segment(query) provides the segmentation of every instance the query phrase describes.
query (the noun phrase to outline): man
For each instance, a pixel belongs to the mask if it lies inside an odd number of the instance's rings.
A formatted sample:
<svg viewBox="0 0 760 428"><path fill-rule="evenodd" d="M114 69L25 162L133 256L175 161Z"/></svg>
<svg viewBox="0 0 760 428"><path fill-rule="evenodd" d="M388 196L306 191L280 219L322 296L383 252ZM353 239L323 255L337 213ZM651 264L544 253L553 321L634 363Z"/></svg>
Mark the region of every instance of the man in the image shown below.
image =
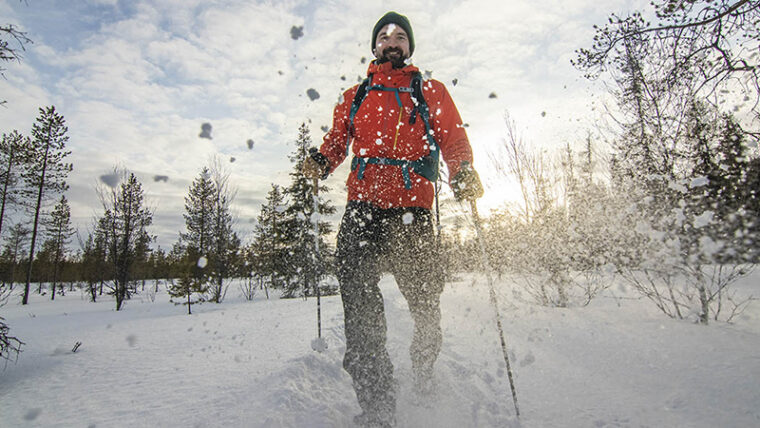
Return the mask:
<svg viewBox="0 0 760 428"><path fill-rule="evenodd" d="M472 151L458 112L444 84L434 80L425 80L418 87L430 116L424 121L424 105L415 96L412 80L420 71L408 61L415 47L411 25L405 16L390 11L378 21L372 32L372 48L376 59L369 64L368 77L371 81L348 89L334 111L333 125L319 151L315 151L304 163L304 174L311 179L326 178L348 155L347 143L352 141L352 170L347 180L348 200L338 235L337 254L338 276L344 309L346 348L343 365L352 378L355 391L363 413L355 418L358 424L368 426L392 426L395 422L395 394L392 364L386 349L386 323L382 296L378 284L383 271L390 270L407 302L414 322L414 335L410 350L416 391L422 394L431 393L433 366L441 348L440 303L443 281L436 251L431 212L437 169L438 152L442 155L453 178L450 183L458 200L467 200L479 197L484 193L477 174L472 167ZM352 106L359 107L352 114Z"/></svg>

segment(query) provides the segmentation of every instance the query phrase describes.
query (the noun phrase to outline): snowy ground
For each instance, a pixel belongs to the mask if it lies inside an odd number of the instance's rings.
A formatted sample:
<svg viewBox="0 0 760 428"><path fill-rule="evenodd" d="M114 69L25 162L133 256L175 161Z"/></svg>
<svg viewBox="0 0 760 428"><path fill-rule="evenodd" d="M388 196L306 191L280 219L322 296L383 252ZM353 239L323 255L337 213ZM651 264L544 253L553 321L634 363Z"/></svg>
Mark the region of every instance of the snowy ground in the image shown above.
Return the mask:
<svg viewBox="0 0 760 428"><path fill-rule="evenodd" d="M16 336L27 342L18 361L0 370L0 427L87 427L348 427L358 410L348 375L340 368L344 345L340 297L323 298L323 330L330 347L325 353L314 352L309 344L316 335L315 300L266 300L261 292L252 303L235 297L234 285L225 303L194 306L194 315L187 316L185 307L171 305L163 292L152 302L145 296L132 299L121 312L114 312L114 302L105 298L92 305L78 291L52 301L36 295L28 306L20 306L14 298L0 310ZM444 345L436 370L438 393L430 402L421 402L411 391L408 349L411 338L411 318L391 276L381 282L386 302L390 350L399 383L398 423L402 427L505 427L739 427L760 426L760 303L750 307L734 324L716 323L706 327L666 318L649 303L615 289L616 298L602 296L585 308L553 309L513 300L507 281L497 283L522 416L516 421L484 277L462 275L460 281L448 284L442 298ZM758 293L759 273L740 282L740 290ZM70 352L77 340L83 343L76 353Z"/></svg>

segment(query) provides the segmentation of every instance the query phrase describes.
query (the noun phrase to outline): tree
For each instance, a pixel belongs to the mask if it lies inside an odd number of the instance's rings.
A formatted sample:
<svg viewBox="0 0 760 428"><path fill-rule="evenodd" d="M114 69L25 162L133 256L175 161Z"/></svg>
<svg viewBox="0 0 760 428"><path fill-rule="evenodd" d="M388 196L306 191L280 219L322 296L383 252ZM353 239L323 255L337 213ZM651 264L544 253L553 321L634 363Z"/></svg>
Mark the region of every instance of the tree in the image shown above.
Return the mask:
<svg viewBox="0 0 760 428"><path fill-rule="evenodd" d="M21 352L21 348L24 343L16 337L9 335L9 327L5 322L4 318L0 317L0 357L6 360L10 360L12 355L17 355Z"/></svg>
<svg viewBox="0 0 760 428"><path fill-rule="evenodd" d="M285 291L284 297L293 297L300 286L304 290L304 296L309 294L311 290L315 290L319 279L326 270L323 261L327 260L328 248L322 237L332 232L330 222L320 221L318 225L320 254L315 254L316 249L314 245L314 220L334 213L336 209L321 197L317 202L317 212L314 212L313 183L302 174L302 165L309 153L312 143L308 126L304 122L299 128L299 135L295 142L296 148L289 158L294 165L291 174L291 185L283 192L288 198L288 205L285 212L285 240L288 250L288 264L290 280ZM319 186L320 195L330 190L326 185Z"/></svg>
<svg viewBox="0 0 760 428"><path fill-rule="evenodd" d="M46 235L52 242L54 246L53 267L53 271L51 300L54 300L59 271L68 250L67 247L74 232L71 226L71 217L70 208L65 196L61 196L60 201L55 207L46 226ZM63 292L63 284L61 287Z"/></svg>
<svg viewBox="0 0 760 428"><path fill-rule="evenodd" d="M0 144L0 188L0 226L0 234L2 234L3 225L7 207L18 204L19 180L20 169L23 165L23 154L30 146L29 137L24 137L15 130L9 134L3 134Z"/></svg>
<svg viewBox="0 0 760 428"><path fill-rule="evenodd" d="M180 234L180 239L189 257L197 261L201 257L208 257L212 244L212 233L215 187L211 179L211 173L208 168L204 167L198 177L193 182L185 199L185 212L183 216L185 220L186 232ZM208 276L208 270L197 267L196 263L191 266L193 279L199 283L206 283Z"/></svg>
<svg viewBox="0 0 760 428"><path fill-rule="evenodd" d="M632 43L649 51L649 71L657 70L673 94L676 88L684 88L681 82L686 80L692 82L689 94L707 98L715 96L717 105L727 85L737 85L747 101L754 95L754 107L760 100L760 78L756 53L760 30L760 3L752 0L660 0L652 2L657 21L653 24L644 19L640 11L624 17L612 14L606 26L596 27L596 34L591 48L579 49L575 65L586 73L587 77L594 78L607 71L618 69L627 63ZM753 107L755 116L760 118L760 113Z"/></svg>
<svg viewBox="0 0 760 428"><path fill-rule="evenodd" d="M97 302L97 284L101 277L98 268L100 265L101 256L96 242L95 233L90 233L85 241L77 233L77 237L82 251L79 267L80 267L79 277L87 284L91 302Z"/></svg>
<svg viewBox="0 0 760 428"><path fill-rule="evenodd" d="M217 158L212 169L215 192L213 200L212 221L212 245L209 259L211 268L210 272L214 280L211 289L211 300L217 303L221 303L227 290L223 285L224 278L228 277L234 270L240 259L240 250L241 242L233 228L235 222L230 209L231 205L234 200L236 192L229 187L229 173L225 172Z"/></svg>
<svg viewBox="0 0 760 428"><path fill-rule="evenodd" d="M549 152L530 150L516 130L515 124L507 118L507 133L502 152L492 156L493 164L502 175L518 182L523 197L518 208L507 208L491 216L484 234L491 263L500 273L508 269L524 291L540 304L561 307L577 304L588 304L606 285L598 280L602 266L607 262L604 255L608 248L608 228L616 226L610 222L605 208L607 192L603 185L596 180L593 165L600 160L595 156L589 138L581 161L569 145L560 153L558 162L553 162Z"/></svg>
<svg viewBox="0 0 760 428"><path fill-rule="evenodd" d="M33 202L30 208L33 217L31 241L29 248L29 256L26 281L22 304L28 304L29 293L36 242L41 215L46 203L52 196L60 194L67 190L66 178L73 169L72 165L63 161L71 153L65 150L65 145L69 138L66 134L69 130L66 126L64 117L56 112L55 106L39 109L39 115L32 129L32 143L25 159L25 167L22 177L27 187L26 192Z"/></svg>
<svg viewBox="0 0 760 428"><path fill-rule="evenodd" d="M283 272L285 264L285 254L287 250L283 238L284 234L285 214L284 196L279 186L272 184L266 198L266 202L262 205L254 231L254 239L249 253L249 264L255 267L262 276L269 277L269 284L277 288L277 278Z"/></svg>
<svg viewBox="0 0 760 428"><path fill-rule="evenodd" d="M12 24L4 24L0 26L0 61L5 62L16 61L20 62L22 57L21 52L25 50L25 45L33 42L27 37L26 33L19 30ZM1 66L0 65L0 76L5 77L4 70L6 69ZM1 100L0 105L6 104L6 100Z"/></svg>
<svg viewBox="0 0 760 428"><path fill-rule="evenodd" d="M116 311L120 310L124 302L129 296L129 282L131 278L132 268L136 259L140 242L149 241L147 229L152 224L152 212L144 204L144 192L140 183L134 173L116 171L121 177L121 183L107 191L101 192L101 202L104 208L102 223L107 228L110 257L114 268L114 292L116 299Z"/></svg>
<svg viewBox="0 0 760 428"><path fill-rule="evenodd" d="M25 245L27 241L27 237L30 232L23 224L18 223L11 227L8 238L6 239L2 254L2 260L5 268L2 280L4 285L6 285L11 292L14 287L16 272L16 268L23 258L25 250Z"/></svg>
<svg viewBox="0 0 760 428"><path fill-rule="evenodd" d="M196 273L196 269L201 269L205 267L205 263L202 263L199 259L195 258L191 251L185 254L184 259L179 262L180 266L180 273L176 285L173 280L171 284L167 287L167 291L172 298L183 298L187 300L182 304L187 305L188 311L188 315L192 315L191 305L198 302L192 300L192 295L195 294L203 295L208 292L208 286L204 279Z"/></svg>
<svg viewBox="0 0 760 428"><path fill-rule="evenodd" d="M752 298L740 298L730 287L735 281L751 271L753 260L744 254L758 240L748 226L757 219L748 215L747 199L727 200L728 196L745 188L746 178L735 172L743 170L741 155L732 160L730 153L743 153L736 143L742 143L745 134L728 115L721 117L709 104L694 101L686 118L682 140L684 164L675 177L661 180L663 196L656 199L650 190L630 181L623 181L619 192L622 208L614 220L618 227L616 233L626 249L615 263L617 270L626 281L667 315L674 318L692 318L705 325L710 319L730 321L744 310Z"/></svg>

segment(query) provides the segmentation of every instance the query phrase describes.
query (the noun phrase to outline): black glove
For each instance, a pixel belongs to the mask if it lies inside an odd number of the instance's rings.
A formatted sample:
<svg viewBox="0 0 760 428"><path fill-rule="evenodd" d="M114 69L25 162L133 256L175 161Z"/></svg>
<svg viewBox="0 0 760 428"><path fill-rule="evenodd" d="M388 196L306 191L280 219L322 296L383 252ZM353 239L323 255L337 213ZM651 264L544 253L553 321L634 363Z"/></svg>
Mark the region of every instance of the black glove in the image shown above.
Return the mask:
<svg viewBox="0 0 760 428"><path fill-rule="evenodd" d="M302 171L305 177L312 179L319 178L326 179L329 174L329 160L315 148L311 148L309 155L303 162Z"/></svg>
<svg viewBox="0 0 760 428"><path fill-rule="evenodd" d="M459 201L472 200L482 197L484 192L481 182L477 173L468 162L461 162L460 169L451 181L451 187L454 193L455 198Z"/></svg>

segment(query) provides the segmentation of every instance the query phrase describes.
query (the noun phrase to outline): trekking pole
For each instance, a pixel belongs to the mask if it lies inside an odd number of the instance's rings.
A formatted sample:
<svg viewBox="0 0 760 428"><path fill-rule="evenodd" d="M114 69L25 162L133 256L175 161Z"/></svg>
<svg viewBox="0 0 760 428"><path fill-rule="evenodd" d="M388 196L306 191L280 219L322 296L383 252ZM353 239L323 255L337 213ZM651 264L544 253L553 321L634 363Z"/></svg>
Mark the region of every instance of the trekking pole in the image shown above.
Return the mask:
<svg viewBox="0 0 760 428"><path fill-rule="evenodd" d="M318 191L319 189L318 178L313 178L313 211L311 220L314 225L314 245L315 249L314 260L315 288L317 299L317 317L318 337L312 341L311 346L314 351L321 352L327 349L327 342L322 338L321 331L321 294L319 284L319 276L317 268L317 262L319 258L319 225L318 202Z"/></svg>
<svg viewBox="0 0 760 428"><path fill-rule="evenodd" d="M481 263L486 273L489 288L490 300L495 312L497 326L500 337L501 346L506 366L514 406L518 420L520 414L517 401L516 390L508 354L507 346L504 332L502 327L501 318L498 306L497 296L495 290L490 266L485 248L481 221L478 213L475 199L471 199L470 203L473 220L475 224L476 234L481 256Z"/></svg>

